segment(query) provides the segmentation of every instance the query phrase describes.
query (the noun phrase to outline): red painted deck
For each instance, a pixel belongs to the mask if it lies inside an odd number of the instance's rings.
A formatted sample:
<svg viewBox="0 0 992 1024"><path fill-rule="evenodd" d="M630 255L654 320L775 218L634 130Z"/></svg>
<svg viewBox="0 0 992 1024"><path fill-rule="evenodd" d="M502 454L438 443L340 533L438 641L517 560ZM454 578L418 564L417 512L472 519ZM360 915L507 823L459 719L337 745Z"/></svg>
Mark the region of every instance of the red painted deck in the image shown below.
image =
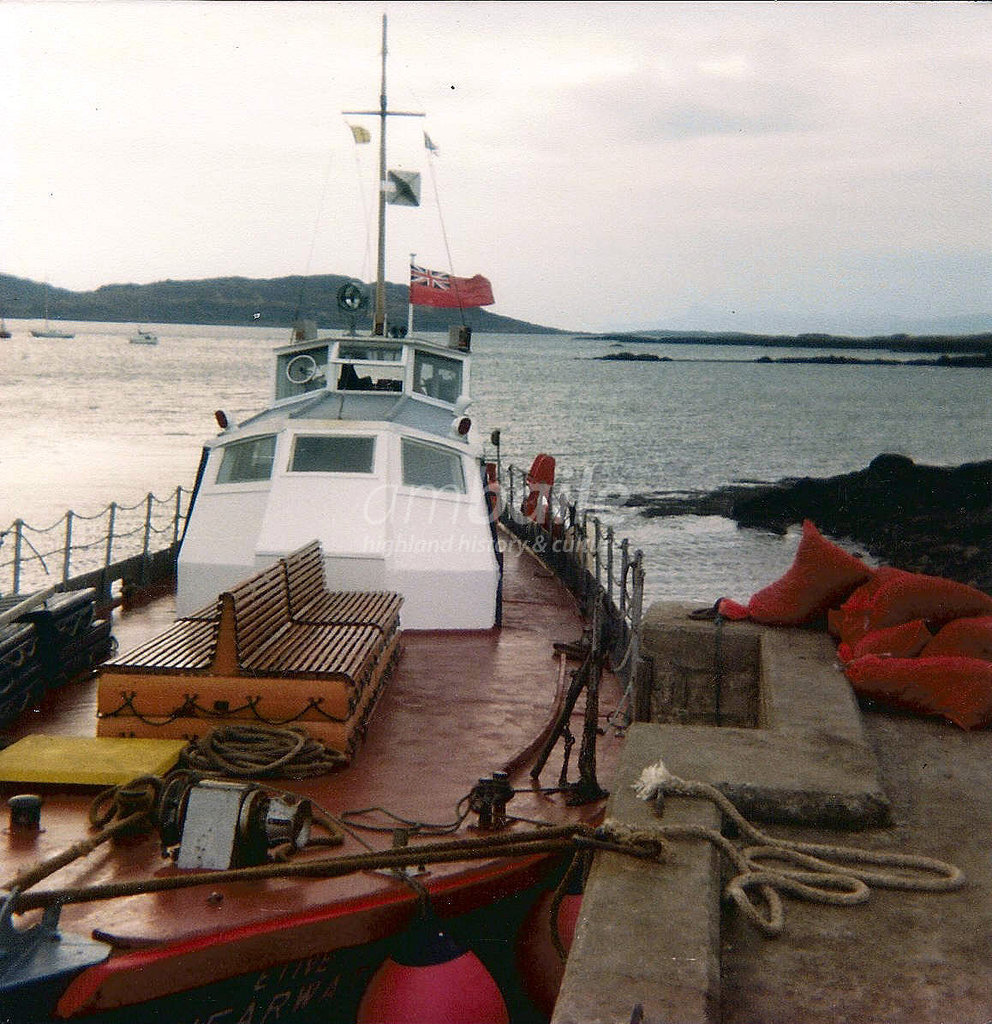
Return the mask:
<svg viewBox="0 0 992 1024"><path fill-rule="evenodd" d="M334 814L380 806L406 819L434 823L454 821L458 803L479 779L505 767L538 738L553 716L556 700L578 662L563 663L552 644L579 640L583 625L574 600L547 568L511 544L506 554L503 629L482 632L403 634L401 661L374 714L365 742L346 771L306 782L275 781L274 785L303 794ZM240 972L296 957L375 939L410 915L412 889L383 873L366 873L332 880L278 880L199 888L64 907L62 929L110 940L121 953L175 944L182 957L159 969L146 963L141 973L140 998L175 987L178 964L201 981L231 973L232 957ZM2 833L4 878L88 835L87 811L95 791L43 792L42 832L27 841ZM134 845L108 844L38 885L43 890L176 873L172 863L162 859L156 836ZM443 865L418 878L437 894L438 909L464 909L513 886L497 879L505 865L498 862ZM90 681L58 690L39 711L28 714L11 740L29 732L95 736L95 683ZM569 809L560 794L545 795L534 790L515 796L508 808L510 815L552 822L599 819L604 803ZM123 652L164 628L173 620L169 599L120 616L114 630ZM113 982L114 958L89 981L110 975L97 1002L104 1004L136 999L134 980ZM609 729L599 740L600 783L607 789L620 744ZM614 678L606 674L601 690L600 715L607 716L620 696ZM560 743L543 772L541 783L553 787L562 764ZM510 777L515 787L530 787L529 760ZM467 906L460 898L447 905L441 891L455 891L466 882ZM391 836L365 834L366 840L380 847L390 846ZM349 838L340 853L362 852L360 844ZM577 743L570 778L576 778ZM581 721L574 722L572 732L581 736ZM224 934L220 947L212 939Z"/></svg>

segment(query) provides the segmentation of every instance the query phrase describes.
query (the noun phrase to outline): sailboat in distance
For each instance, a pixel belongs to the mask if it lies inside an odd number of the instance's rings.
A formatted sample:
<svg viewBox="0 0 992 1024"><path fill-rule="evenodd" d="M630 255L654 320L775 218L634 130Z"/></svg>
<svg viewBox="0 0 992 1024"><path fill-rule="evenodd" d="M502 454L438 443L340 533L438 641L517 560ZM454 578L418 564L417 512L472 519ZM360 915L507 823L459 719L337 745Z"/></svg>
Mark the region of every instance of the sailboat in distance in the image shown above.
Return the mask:
<svg viewBox="0 0 992 1024"><path fill-rule="evenodd" d="M71 339L75 337L74 333L51 325L49 319L49 290L46 285L45 300L45 319L43 328L36 328L31 330L32 336L36 338L53 339Z"/></svg>

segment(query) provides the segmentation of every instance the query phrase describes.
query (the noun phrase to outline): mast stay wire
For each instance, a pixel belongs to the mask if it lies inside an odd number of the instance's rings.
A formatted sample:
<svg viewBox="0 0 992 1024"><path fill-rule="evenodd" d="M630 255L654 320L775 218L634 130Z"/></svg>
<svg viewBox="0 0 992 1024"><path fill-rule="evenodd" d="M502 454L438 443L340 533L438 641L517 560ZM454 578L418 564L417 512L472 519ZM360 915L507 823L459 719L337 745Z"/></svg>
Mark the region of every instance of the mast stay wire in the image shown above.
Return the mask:
<svg viewBox="0 0 992 1024"><path fill-rule="evenodd" d="M434 166L434 161L436 157L436 149L427 144L428 134L425 129L424 136L424 142L427 153L426 161L434 194L438 217L448 265L449 274L454 277L454 269L449 240L440 200L436 174ZM465 325L465 308L459 305L458 309L462 324Z"/></svg>

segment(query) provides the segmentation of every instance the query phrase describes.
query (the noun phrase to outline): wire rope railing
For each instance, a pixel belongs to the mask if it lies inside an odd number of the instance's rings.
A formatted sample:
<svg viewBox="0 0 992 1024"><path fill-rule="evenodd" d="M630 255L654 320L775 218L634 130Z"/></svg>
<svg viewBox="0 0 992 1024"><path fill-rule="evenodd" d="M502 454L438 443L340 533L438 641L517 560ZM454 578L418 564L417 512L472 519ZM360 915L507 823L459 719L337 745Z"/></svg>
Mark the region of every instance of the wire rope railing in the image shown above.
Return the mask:
<svg viewBox="0 0 992 1024"><path fill-rule="evenodd" d="M175 553L188 514L191 491L180 486L164 499L149 493L139 502L129 505L113 502L98 512L87 515L70 509L52 524L44 527L33 526L22 519L16 519L0 533L0 596L14 597L53 585L67 590L102 582L106 588L114 581L137 573L140 577L151 564Z"/></svg>
<svg viewBox="0 0 992 1024"><path fill-rule="evenodd" d="M635 697L640 666L640 631L643 608L644 584L643 552L638 549L632 550L628 538L618 539L613 526L586 510L580 511L567 492L552 485L541 489L534 501L533 490L527 472L510 465L501 468L499 521L521 542L525 544L560 577L580 600L588 613L598 600L603 644L610 653L614 670L626 685L625 701L620 713L627 723L636 716Z"/></svg>

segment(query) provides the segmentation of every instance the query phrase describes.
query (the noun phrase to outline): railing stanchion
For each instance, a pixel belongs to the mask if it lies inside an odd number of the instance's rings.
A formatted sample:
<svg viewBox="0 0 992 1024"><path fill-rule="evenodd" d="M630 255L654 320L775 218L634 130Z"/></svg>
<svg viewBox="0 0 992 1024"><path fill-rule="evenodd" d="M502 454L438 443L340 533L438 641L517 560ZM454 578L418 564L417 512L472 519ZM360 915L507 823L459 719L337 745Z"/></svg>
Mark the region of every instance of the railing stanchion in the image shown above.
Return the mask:
<svg viewBox="0 0 992 1024"><path fill-rule="evenodd" d="M20 592L20 584L23 530L24 522L20 519L14 520L14 544L13 567L12 592L16 597Z"/></svg>
<svg viewBox="0 0 992 1024"><path fill-rule="evenodd" d="M111 502L108 509L108 526L105 552L104 569L108 568L112 564L113 542L117 508L117 502Z"/></svg>
<svg viewBox="0 0 992 1024"><path fill-rule="evenodd" d="M615 605L614 598L614 529L612 525L607 527L606 535L607 545L606 555L607 565L607 595L611 605Z"/></svg>
<svg viewBox="0 0 992 1024"><path fill-rule="evenodd" d="M149 555L150 541L152 522L152 512L154 497L153 493L148 493L146 500L146 510L144 528L143 546L142 557L144 562L147 562Z"/></svg>
<svg viewBox="0 0 992 1024"><path fill-rule="evenodd" d="M74 513L71 509L67 511L65 518L66 522L63 561L63 572L62 574L63 584L67 584L70 578L70 569L72 546L72 530Z"/></svg>
<svg viewBox="0 0 992 1024"><path fill-rule="evenodd" d="M183 487L179 485L176 491L176 497L175 510L173 524L173 535L172 542L173 546L177 545L180 531L179 526L180 520L182 516L182 495Z"/></svg>
<svg viewBox="0 0 992 1024"><path fill-rule="evenodd" d="M601 522L598 517L594 517L593 521L594 525L594 563L595 577L597 589L602 589L602 568L601 545L602 538L601 529Z"/></svg>
<svg viewBox="0 0 992 1024"><path fill-rule="evenodd" d="M620 598L620 610L622 615L626 613L628 603L627 598L627 577L630 565L629 550L629 540L625 537L621 543L621 575Z"/></svg>

